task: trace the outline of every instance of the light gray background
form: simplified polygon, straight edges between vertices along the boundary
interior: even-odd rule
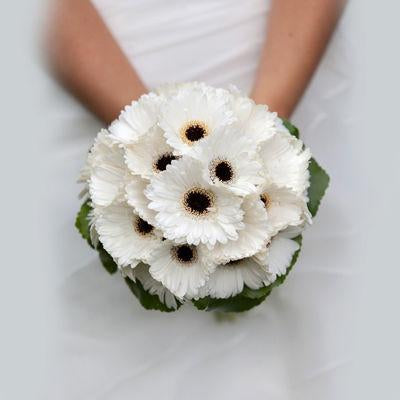
[[[80,121],[68,119],[68,110],[74,113],[81,108],[58,89],[42,66],[43,62],[37,48],[39,29],[44,24],[43,2],[32,0],[1,4],[1,75],[2,154],[1,227],[2,258],[1,301],[1,346],[0,397],[6,399],[45,398],[46,388],[54,385],[52,370],[56,344],[54,339],[55,323],[59,309],[54,300],[54,293],[63,279],[73,272],[74,265],[86,264],[82,257],[91,257],[77,235],[70,260],[76,257],[77,264],[67,265],[59,260],[60,246],[70,243],[71,238],[65,233],[73,217],[63,214],[56,200],[61,196],[74,197],[76,188],[73,182],[67,181],[72,174],[65,165],[61,165],[53,150],[64,135],[71,134],[86,147],[89,139],[83,133],[94,126],[92,117],[82,111]],[[354,204],[350,204],[360,234],[351,238],[345,250],[357,273],[353,281],[354,295],[348,305],[354,329],[349,350],[350,366],[334,390],[341,394],[339,399],[395,399],[399,397],[398,370],[400,326],[398,316],[399,293],[398,284],[400,276],[398,257],[399,149],[398,104],[400,60],[398,43],[400,28],[397,21],[400,8],[394,1],[379,2],[351,1],[346,18],[348,40],[353,43],[351,55],[356,69],[351,87],[352,118],[349,122],[352,147],[343,149],[345,159],[352,158],[355,169],[348,174],[354,179],[354,187],[347,185],[350,203],[354,189]],[[346,136],[327,138],[327,144],[337,155],[337,140],[347,144]],[[65,191],[54,193],[53,179],[66,179]],[[299,124],[307,124],[298,116]],[[78,156],[71,151],[71,158]]]

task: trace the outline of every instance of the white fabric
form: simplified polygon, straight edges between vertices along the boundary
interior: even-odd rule
[[[50,399],[129,399],[134,398],[175,400],[264,398],[268,399],[313,400],[347,399],[348,375],[352,354],[356,267],[360,264],[352,242],[361,231],[356,222],[361,213],[354,199],[363,193],[356,178],[359,173],[353,150],[357,145],[351,134],[355,124],[350,118],[352,107],[350,97],[353,74],[349,56],[352,44],[343,40],[348,24],[345,18],[338,30],[320,68],[292,120],[301,127],[303,138],[318,160],[330,173],[333,182],[313,226],[305,233],[303,250],[298,263],[283,287],[277,288],[264,304],[233,320],[218,321],[213,314],[197,312],[190,305],[171,315],[144,311],[118,275],[111,277],[102,269],[96,256],[81,239],[72,225],[80,202],[72,196],[79,190],[75,180],[87,149],[100,126],[72,101],[53,101],[53,114],[61,129],[52,146],[54,166],[47,177],[56,185],[52,189],[57,206],[48,212],[57,225],[53,246],[58,261],[53,274],[59,283],[56,294],[59,325],[55,333],[55,352],[47,386]],[[222,87],[232,83],[246,91],[250,90],[264,37],[268,2],[261,0],[234,1],[230,0],[95,0],[96,5],[125,52],[149,87],[171,81],[198,80]]]
[[[244,1],[226,0],[167,0],[95,0],[94,3],[105,20],[125,53],[137,69],[145,83],[151,88],[163,83],[197,80],[206,82],[211,85],[224,86],[235,83],[245,91],[250,89],[258,62],[260,50],[265,37],[265,22],[269,2],[265,0],[248,0]]]

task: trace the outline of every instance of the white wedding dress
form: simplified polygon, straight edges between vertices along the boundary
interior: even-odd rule
[[[109,276],[101,266],[95,253],[89,249],[72,225],[80,202],[75,196],[80,190],[75,182],[89,146],[100,126],[83,108],[59,90],[52,88],[50,113],[58,125],[58,133],[51,141],[53,165],[48,178],[56,185],[50,188],[54,201],[48,218],[53,222],[54,296],[57,323],[52,333],[46,398],[60,400],[89,399],[242,400],[248,398],[294,400],[350,400],[347,380],[352,361],[355,264],[359,264],[350,244],[359,230],[350,217],[359,213],[352,198],[357,189],[349,135],[353,122],[350,117],[352,71],[349,59],[349,44],[343,40],[347,27],[345,18],[340,25],[312,83],[293,117],[293,121],[301,128],[303,138],[318,160],[331,174],[331,185],[313,226],[305,233],[303,250],[296,266],[284,285],[275,290],[264,304],[232,320],[217,320],[213,314],[196,311],[189,305],[172,314],[144,311],[118,274]],[[168,82],[197,80],[218,86],[236,85],[246,93],[251,89],[265,35],[269,2],[265,0],[167,0],[94,0],[95,4],[120,45],[149,88]]]

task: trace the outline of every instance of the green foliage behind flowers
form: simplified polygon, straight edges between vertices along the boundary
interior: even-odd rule
[[[291,135],[295,136],[298,140],[299,138],[299,132],[298,128],[294,125],[288,120],[286,119],[282,119],[283,125],[287,128]]]
[[[308,207],[310,212],[313,217],[316,215],[321,201],[329,184],[329,176],[321,166],[312,158],[309,165],[310,179],[310,185],[308,189]]]
[[[310,185],[308,189],[308,207],[310,212],[313,217],[315,216],[318,210],[321,201],[329,184],[329,176],[325,171],[317,162],[314,158],[311,158],[309,166],[310,180]],[[298,128],[294,125],[287,119],[282,119],[283,125],[287,128],[291,135],[299,139],[299,132]]]
[[[172,312],[177,310],[172,308],[168,308],[165,304],[162,303],[157,295],[151,294],[143,288],[142,284],[139,280],[133,281],[126,276],[125,281],[131,291],[136,297],[144,308],[148,310],[156,310],[164,312]],[[179,308],[182,304],[177,300],[177,308]]]
[[[75,227],[77,228],[81,235],[88,243],[92,248],[94,248],[93,243],[92,245],[90,237],[89,216],[90,211],[91,213],[92,208],[89,203],[89,201],[85,201],[82,205],[77,215],[75,222]]]
[[[89,219],[89,215],[92,210],[92,208],[89,201],[87,201],[82,204],[81,208],[78,213],[76,218],[75,225],[78,230],[83,238],[87,241],[90,246],[94,249],[98,251],[101,263],[108,273],[113,274],[118,270],[117,264],[114,262],[113,258],[109,255],[100,242],[97,244],[96,249],[94,245],[91,240],[90,233]]]
[[[110,255],[104,248],[100,242],[97,247],[97,252],[98,250],[100,260],[104,268],[106,269],[108,273],[113,274],[118,271],[118,266]]]

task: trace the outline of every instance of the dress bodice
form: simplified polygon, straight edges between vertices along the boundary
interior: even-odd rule
[[[151,88],[163,83],[197,80],[218,86],[224,86],[233,83],[246,92],[250,90],[259,58],[261,46],[265,38],[266,17],[269,0],[248,0],[244,1],[222,0],[173,0],[169,1],[155,0],[92,0],[119,44],[146,84]]]

